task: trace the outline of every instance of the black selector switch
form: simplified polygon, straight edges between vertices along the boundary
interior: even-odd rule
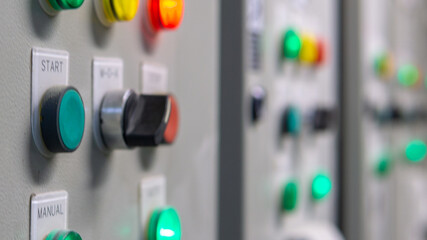
[[[139,95],[133,94],[128,100],[124,114],[124,138],[128,147],[153,146],[159,145],[163,141],[163,137],[168,121],[170,110],[170,105],[168,96],[164,95]]]
[[[252,89],[251,94],[251,104],[252,120],[253,122],[257,122],[262,116],[264,109],[265,102],[266,96],[266,92],[264,88],[260,86],[256,86]]]
[[[335,121],[335,111],[332,109],[319,107],[314,110],[312,118],[312,124],[313,130],[318,131],[323,131],[328,129],[332,127]]]
[[[170,95],[155,95],[137,94],[132,90],[109,91],[104,97],[101,105],[100,120],[101,135],[105,146],[109,149],[125,149],[135,147],[152,146],[156,146],[160,144],[169,144],[173,143],[177,134],[179,121],[179,117],[177,105],[174,97]]]

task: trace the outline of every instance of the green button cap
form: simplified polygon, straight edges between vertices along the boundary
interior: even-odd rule
[[[298,186],[297,182],[293,180],[287,183],[284,188],[282,198],[282,210],[285,211],[291,211],[295,209],[297,205],[298,199]]]
[[[51,232],[48,235],[45,240],[82,240],[81,236],[77,233],[73,231],[65,230],[55,230]]]
[[[298,33],[294,30],[290,29],[285,32],[283,39],[283,47],[282,45],[283,51],[283,57],[289,59],[297,59],[299,55],[302,46],[302,42],[300,37]]]
[[[312,196],[314,200],[321,200],[325,198],[330,192],[332,188],[332,183],[329,176],[328,175],[323,173],[319,173],[313,178],[312,187]]]
[[[288,133],[293,135],[297,135],[300,133],[301,127],[301,118],[299,110],[295,107],[291,106],[285,111],[283,127],[283,133]]]
[[[423,141],[419,140],[414,140],[410,142],[409,142],[406,147],[405,152],[407,159],[411,162],[419,162],[425,159],[425,158],[427,154],[427,147],[425,143]]]
[[[61,102],[59,112],[59,128],[61,137],[64,144],[68,149],[76,149],[79,145],[82,139],[84,131],[85,119],[84,105],[79,93],[73,89],[69,89],[64,95]]]
[[[387,176],[390,172],[392,166],[392,162],[391,158],[387,155],[382,155],[378,160],[375,167],[375,171],[377,174],[378,175],[382,177],[383,176]]]
[[[413,65],[408,64],[400,67],[398,71],[398,80],[401,85],[407,87],[412,86],[416,84],[420,77],[420,75],[419,71],[417,67]]]
[[[84,0],[48,0],[51,6],[56,10],[63,10],[74,9],[78,8],[83,4]]]
[[[158,209],[154,211],[150,219],[148,230],[148,240],[181,240],[181,225],[178,213],[173,207],[166,207],[164,208]]]

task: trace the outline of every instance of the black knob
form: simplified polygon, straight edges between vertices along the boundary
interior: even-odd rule
[[[264,88],[260,86],[256,86],[252,89],[251,94],[251,104],[252,120],[253,122],[257,122],[262,116],[264,110],[263,110],[265,102],[266,96],[266,92]]]
[[[314,110],[312,118],[312,124],[313,130],[318,131],[323,131],[328,129],[331,128],[335,121],[335,114],[334,110],[326,108],[318,108]]]
[[[151,146],[155,146],[162,143],[164,134],[169,118],[171,104],[168,96],[164,95],[138,95],[134,94],[129,98],[125,108],[124,117],[124,139],[128,147]]]
[[[105,146],[110,149],[150,146],[156,146],[160,144],[170,144],[174,142],[177,134],[179,122],[179,116],[177,104],[174,97],[170,95],[153,95],[137,94],[131,90],[113,91],[106,94],[103,100],[100,113],[100,121],[101,133]]]

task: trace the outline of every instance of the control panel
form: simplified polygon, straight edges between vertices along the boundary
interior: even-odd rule
[[[360,43],[354,47],[359,50],[360,55],[352,57],[359,60],[358,76],[360,93],[354,100],[360,107],[360,126],[347,123],[347,127],[360,132],[360,138],[356,144],[349,148],[361,153],[356,161],[347,159],[347,166],[356,163],[360,171],[353,180],[353,188],[360,189],[357,208],[361,214],[358,224],[353,225],[354,231],[359,233],[358,239],[426,239],[426,212],[422,203],[426,198],[424,187],[426,183],[424,169],[426,153],[426,128],[425,124],[427,97],[425,82],[425,73],[426,50],[424,46],[426,29],[425,18],[422,13],[427,6],[423,1],[395,1],[361,1],[358,16]],[[350,235],[351,239],[356,239],[354,235]]]
[[[1,11],[4,22],[0,41],[2,46],[1,69],[4,78],[0,92],[1,125],[0,158],[2,165],[0,176],[0,208],[2,239],[59,240],[104,239],[172,239],[216,239],[217,217],[218,105],[219,88],[218,79],[219,4],[215,1],[172,0],[35,0],[6,2]]]

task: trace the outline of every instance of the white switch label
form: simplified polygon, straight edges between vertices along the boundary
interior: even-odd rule
[[[69,59],[69,52],[57,50],[38,48],[32,48],[32,90],[31,101],[32,113],[31,111],[32,131],[34,140],[37,147],[43,155],[47,156],[51,155],[45,146],[41,136],[39,110],[39,104],[45,92],[50,88],[54,86],[64,86],[68,85]]]
[[[108,91],[119,90],[123,89],[123,63],[122,59],[114,58],[102,58],[96,57],[93,61],[92,75],[93,83],[93,121],[95,141],[101,149],[105,149],[102,138],[100,130],[100,124],[99,113],[102,102],[104,96]]]
[[[31,229],[30,240],[43,240],[52,230],[59,229],[67,229],[68,201],[68,193],[65,191],[60,191],[56,192],[52,192],[40,194],[33,195],[31,198]]]
[[[141,92],[144,94],[151,94],[168,93],[168,69],[163,66],[155,64],[143,63],[141,67]]]
[[[166,206],[166,180],[164,176],[155,176],[151,177],[144,178],[141,182],[140,196],[141,216],[141,224],[143,231],[144,236],[146,228],[147,229],[151,214],[156,208]]]

